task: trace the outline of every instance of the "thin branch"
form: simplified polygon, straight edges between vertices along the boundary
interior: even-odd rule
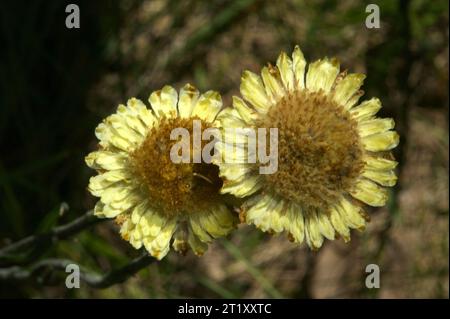
[[[2,263],[4,259],[8,260],[15,252],[22,252],[27,249],[35,248],[40,246],[40,251],[43,251],[53,243],[59,240],[65,239],[97,223],[104,221],[106,219],[101,219],[93,215],[93,211],[88,211],[86,214],[64,225],[58,226],[46,233],[33,235],[26,237],[18,241],[0,249],[0,260]]]
[[[92,288],[106,288],[116,284],[123,282],[142,269],[157,260],[146,253],[122,267],[112,270],[104,275],[100,275],[96,273],[87,271],[80,271],[80,279]],[[65,259],[56,259],[44,259],[27,268],[15,266],[10,268],[0,269],[0,281],[17,282],[27,281],[37,277],[43,270],[63,271],[65,272],[67,266],[71,264],[77,264],[73,261]]]

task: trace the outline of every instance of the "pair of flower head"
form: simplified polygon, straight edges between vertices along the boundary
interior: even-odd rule
[[[379,99],[375,98],[358,103],[365,75],[342,72],[336,59],[320,59],[308,65],[298,45],[290,57],[284,52],[279,55],[275,66],[269,65],[263,68],[260,75],[245,70],[242,76],[240,88],[241,97],[234,96],[232,107],[223,108],[220,94],[211,90],[202,94],[188,83],[179,92],[167,85],[149,96],[151,109],[139,100],[133,98],[97,126],[95,133],[99,141],[99,149],[86,157],[86,164],[99,172],[89,182],[88,191],[100,198],[94,209],[95,215],[106,218],[115,218],[123,238],[127,240],[137,249],[144,247],[155,258],[162,259],[171,249],[184,253],[190,248],[197,255],[203,254],[214,239],[228,235],[241,222],[252,224],[266,232],[287,234],[289,239],[296,243],[306,242],[312,249],[320,249],[325,238],[331,240],[340,237],[349,242],[351,229],[363,230],[369,218],[364,211],[364,204],[377,207],[385,205],[388,197],[386,187],[394,186],[397,179],[394,171],[397,164],[390,151],[400,142],[392,119],[375,117],[381,106]],[[170,136],[174,128],[183,128],[192,133],[194,120],[200,121],[203,129],[216,128],[227,134],[226,128],[278,128],[278,170],[271,174],[260,174],[258,164],[239,160],[213,163],[197,162],[174,163],[169,152],[177,141]],[[235,129],[233,139],[222,139],[216,149],[223,153],[230,149],[227,141],[233,140],[233,146],[248,151],[249,136]],[[239,207],[229,198],[239,199]]]

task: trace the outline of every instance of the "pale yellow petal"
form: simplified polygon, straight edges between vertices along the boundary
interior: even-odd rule
[[[335,238],[335,231],[329,219],[329,215],[328,212],[324,211],[317,211],[317,220],[319,225],[319,229],[322,235],[326,238],[330,240],[334,240]]]
[[[206,251],[208,247],[208,245],[200,240],[199,239],[194,233],[194,232],[191,228],[188,234],[188,242],[191,248],[195,254],[199,256],[203,255]]]
[[[159,260],[166,256],[170,248],[170,244],[171,240],[176,228],[176,221],[177,220],[173,219],[168,222],[165,225],[158,235],[152,240],[150,245],[146,245],[146,249],[150,252],[150,254]]]
[[[348,225],[345,219],[340,214],[336,207],[331,207],[329,212],[330,214],[330,221],[336,231],[344,240],[346,242],[350,241],[350,231],[348,227]]]
[[[114,218],[123,213],[124,211],[120,209],[116,209],[111,207],[109,204],[103,203],[102,213],[104,217],[109,218]]]
[[[105,189],[109,187],[115,183],[121,181],[127,181],[130,177],[130,173],[126,170],[116,170],[112,171],[108,171],[102,174],[97,175],[90,178],[88,186],[88,190],[95,196],[99,196],[100,193]]]
[[[358,125],[358,130],[361,137],[365,137],[370,135],[379,133],[383,133],[394,128],[395,124],[394,120],[390,118],[375,118],[377,119],[372,119],[359,122]]]
[[[218,128],[222,130],[222,131],[226,129],[227,128],[239,128],[248,126],[246,124],[240,115],[236,108],[227,107],[223,109],[222,109],[216,117],[215,122],[214,120],[213,126]]]
[[[369,205],[377,207],[383,206],[387,203],[388,195],[386,189],[379,186],[375,183],[369,180],[365,179],[360,179],[356,184],[353,190],[350,191],[351,195],[355,198]]]
[[[246,222],[249,224],[254,223],[258,226],[256,222],[260,220],[264,215],[268,213],[270,205],[274,203],[274,199],[269,195],[258,195],[246,202],[243,206],[243,211],[245,211]]]
[[[100,192],[102,200],[102,202],[106,203],[110,203],[114,201],[119,201],[124,199],[133,189],[130,185],[122,181],[121,181],[111,185]]]
[[[295,81],[297,88],[304,89],[305,87],[305,75],[306,61],[302,52],[299,46],[297,45],[294,50],[293,53],[292,57],[293,61],[293,69],[295,77]]]
[[[98,217],[102,218],[106,217],[103,211],[105,204],[100,201],[98,201],[95,206],[94,209],[94,215]]]
[[[112,145],[118,148],[126,151],[134,144],[140,143],[145,135],[146,129],[144,124],[133,110],[121,104],[117,109],[117,113],[110,115],[101,123],[96,127],[95,132],[96,137],[100,140],[100,144],[104,147],[108,147]]]
[[[130,239],[131,239],[135,242],[142,242],[144,238],[144,235],[140,224],[136,224],[132,232],[131,233]]]
[[[147,130],[150,128],[154,126],[157,121],[157,120],[150,110],[146,107],[144,103],[137,99],[133,98],[128,101],[127,105],[131,112],[132,111],[139,118],[144,125],[144,126]]]
[[[191,115],[192,117],[196,116],[203,120],[210,123],[214,122],[215,119],[222,107],[222,99],[219,93],[215,91],[208,91],[201,95],[193,109]]]
[[[372,98],[372,99],[364,101],[362,103],[355,107],[350,109],[349,111],[353,118],[354,118],[360,121],[372,119],[381,108],[382,107],[381,102],[378,98]]]
[[[178,110],[180,117],[184,118],[188,118],[190,117],[200,95],[199,91],[192,85],[188,83],[180,90],[180,95],[178,103]]]
[[[126,155],[122,153],[118,153],[109,151],[96,151],[89,154],[85,157],[86,164],[90,167],[94,169],[117,170],[127,169],[128,164],[128,160]]]
[[[129,219],[126,219],[122,225],[121,224],[120,230],[119,232],[122,238],[128,241],[130,240],[130,238],[131,234],[134,229],[135,226],[133,225]]]
[[[238,197],[245,197],[250,195],[258,191],[262,186],[263,178],[259,175],[252,175],[254,176],[244,177],[236,182],[232,181],[225,180],[220,193],[229,193],[234,195]]]
[[[188,227],[182,223],[179,223],[173,235],[173,241],[172,246],[174,250],[183,254],[187,252],[188,248]]]
[[[364,169],[362,175],[363,176],[383,186],[386,186],[391,187],[395,185],[397,181],[397,177],[394,171],[390,170],[376,170]]]
[[[198,221],[202,228],[210,235],[214,238],[216,238],[224,236],[229,232],[229,228],[223,227],[222,226],[216,218],[213,212],[212,213],[211,210],[198,215]]]
[[[303,242],[305,235],[305,225],[303,212],[300,206],[293,204],[291,204],[291,205],[288,212],[288,218],[290,221],[289,229],[289,233],[290,233],[294,242],[299,243],[299,244]]]
[[[366,221],[360,213],[361,208],[353,204],[348,200],[343,197],[338,205],[336,205],[336,208],[343,219],[350,228],[362,230],[365,229]]]
[[[127,220],[128,221],[125,221],[121,228],[120,232],[122,236],[125,240],[128,240],[132,246],[136,249],[140,249],[143,245],[142,235],[139,228],[138,228]]]
[[[281,77],[279,71],[276,67],[270,66],[268,67],[263,67],[261,74],[263,82],[265,87],[266,93],[272,103],[276,103],[285,93],[281,80]]]
[[[366,76],[363,74],[358,74],[350,74],[348,75],[337,83],[334,89],[334,94],[333,98],[336,103],[345,107],[348,101],[352,98],[355,93],[356,95],[361,87]]]
[[[130,127],[127,122],[125,117],[118,114],[113,114],[106,119],[106,124],[110,126],[113,134],[113,138],[117,136],[121,137],[122,139],[126,141],[133,146],[137,145],[142,142],[143,136]]]
[[[261,230],[265,232],[270,231],[274,231],[275,229],[279,230],[281,223],[279,219],[278,208],[280,201],[277,199],[266,196],[270,198],[268,204],[263,206],[262,205],[263,213],[259,212],[259,216],[257,218],[255,214],[249,210],[247,216],[255,216],[256,218],[253,219],[253,224]],[[247,221],[250,219],[248,217]],[[259,208],[261,211],[261,207]]]
[[[277,60],[276,64],[279,70],[281,76],[282,82],[287,92],[288,91],[293,91],[295,88],[295,83],[293,67],[293,63],[290,57],[284,52],[282,52],[279,56]]]
[[[234,164],[238,165],[246,163],[247,154],[245,154],[245,149],[239,145],[231,144],[226,142],[218,141],[214,146],[216,152],[218,153],[213,157],[212,162],[213,163],[220,166],[223,164]],[[236,150],[239,149],[239,151]]]
[[[233,106],[237,111],[242,119],[247,123],[252,123],[256,120],[258,116],[256,111],[249,107],[241,98],[234,96],[233,97]]]
[[[130,243],[133,247],[133,248],[137,249],[141,249],[143,245],[143,242],[140,240],[135,240],[134,237],[130,237],[129,241]]]
[[[142,198],[141,193],[137,190],[126,184],[121,184],[123,183],[119,182],[107,188],[101,192],[101,201],[109,206],[115,210],[124,211],[134,206],[139,203]]]
[[[237,222],[237,218],[236,214],[232,212],[224,205],[221,204],[219,205],[213,209],[211,211],[215,218],[217,223],[228,232],[235,227],[235,226]]]
[[[192,216],[189,220],[190,227],[192,228],[193,232],[202,242],[207,243],[211,242],[212,240],[211,236],[205,231],[201,225],[198,215],[202,213],[199,213],[194,216]]]
[[[162,118],[160,117],[175,118],[177,115],[177,109],[178,93],[173,87],[166,85],[160,90],[154,92],[149,96],[149,101],[153,109],[156,116]]]
[[[167,221],[166,218],[148,208],[147,209],[144,215],[143,214],[140,220],[139,219],[139,224],[141,227],[144,235],[147,236],[156,237],[160,233]]]
[[[131,220],[133,224],[140,224],[141,220],[148,210],[148,205],[147,207],[148,201],[146,200],[144,200],[133,208],[133,210],[131,214]]]
[[[95,130],[95,134],[100,141],[100,145],[109,150],[116,148],[118,151],[122,151],[127,152],[133,149],[137,145],[141,138],[132,136],[128,136],[130,133],[127,131],[132,131],[132,129],[122,126],[116,124],[117,129],[113,128],[111,121],[117,114],[113,114],[105,119],[104,121],[97,126]]]
[[[306,75],[306,88],[312,92],[316,92],[320,90],[324,91],[324,93],[329,93],[331,88],[333,85],[339,72],[339,63],[337,59],[328,59],[326,58],[322,60],[318,60],[314,62],[309,64],[308,71]]]
[[[231,134],[224,133],[225,142],[219,142],[214,145],[216,150],[220,154],[219,158],[222,160],[221,163],[230,164],[234,164],[239,165],[248,163],[256,160],[256,148],[247,148],[245,144],[241,143],[247,143],[247,135],[245,134],[241,135]],[[245,130],[251,130],[249,127]],[[251,138],[249,141],[253,139]]]
[[[141,192],[137,189],[136,188],[134,189],[130,188],[127,195],[122,199],[118,199],[115,197],[108,203],[112,208],[117,210],[124,211],[128,210],[136,205],[141,202],[144,197]],[[103,200],[103,193],[102,195],[102,202]]]
[[[376,157],[367,155],[362,159],[365,161],[366,165],[367,168],[373,170],[391,170],[395,169],[398,164],[396,161],[380,157]]]
[[[242,75],[241,80],[240,91],[245,100],[249,102],[258,112],[263,113],[267,112],[271,105],[270,101],[266,94],[263,82],[259,76],[255,74],[250,71],[244,71]]]
[[[362,90],[358,90],[347,102],[344,107],[344,109],[349,110],[353,108],[359,101],[360,98],[364,95],[364,91]]]
[[[127,107],[123,106],[124,105],[119,106],[117,112],[123,116],[128,126],[138,133],[143,137],[145,137],[148,130],[148,126],[142,121],[139,115],[138,110],[135,106],[137,104],[143,104],[142,102],[134,98],[130,98],[127,103]]]
[[[257,136],[254,128],[250,127],[236,127],[232,128],[228,127],[224,127],[222,134],[222,139],[226,144],[231,145],[240,146],[246,149],[249,149],[251,153],[244,155],[256,154],[256,146],[252,151],[252,148],[247,146],[252,145],[256,145],[257,141]],[[254,142],[256,144],[250,144]]]
[[[383,151],[387,151],[393,149],[398,145],[399,141],[399,135],[394,131],[388,131],[382,133],[370,135],[362,138],[362,143],[366,150],[373,152]]]
[[[310,247],[313,249],[317,249],[321,247],[323,243],[323,237],[320,231],[319,224],[317,217],[317,215],[312,213],[308,213],[306,214],[305,215],[305,238],[308,245]]]
[[[110,135],[109,144],[111,145],[122,151],[126,152],[130,152],[137,147],[137,143],[133,143],[128,139],[126,139],[116,134],[112,134]]]
[[[241,164],[229,164],[223,163],[220,167],[220,176],[230,181],[239,180],[245,177],[246,174],[250,173],[251,169],[251,165]]]
[[[269,219],[268,226],[270,230],[276,233],[281,233],[284,229],[286,216],[285,215],[287,212],[286,207],[287,209],[287,205],[283,200],[279,200],[277,204],[272,208],[267,216]]]
[[[108,147],[110,135],[109,128],[104,122],[102,122],[98,124],[98,125],[95,129],[95,135],[100,142],[100,146],[101,145],[104,147]]]

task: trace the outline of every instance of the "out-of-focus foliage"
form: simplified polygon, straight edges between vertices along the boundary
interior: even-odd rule
[[[29,234],[43,232],[58,224],[70,221],[93,207],[95,200],[85,190],[91,171],[84,166],[84,156],[95,147],[94,128],[101,119],[133,95],[146,101],[150,92],[168,83],[179,87],[186,82],[195,83],[201,90],[212,89],[222,91],[226,106],[238,91],[241,72],[246,68],[256,72],[265,61],[274,62],[280,50],[291,51],[295,44],[300,44],[307,59],[312,60],[325,56],[338,56],[343,69],[367,73],[365,98],[377,96],[384,102],[383,115],[394,117],[402,138],[396,156],[400,161],[400,178],[389,207],[370,211],[372,221],[365,233],[352,235],[352,243],[329,242],[316,254],[303,247],[296,247],[282,237],[273,238],[244,225],[228,239],[216,242],[203,258],[171,254],[162,262],[153,264],[123,284],[103,290],[81,289],[67,290],[62,281],[53,281],[54,285],[44,287],[31,283],[18,286],[0,285],[0,297],[123,297],[127,298],[222,297],[448,297],[448,1],[390,1],[302,1],[229,0],[77,1],[81,12],[81,26],[79,30],[65,28],[65,6],[70,2],[37,0],[26,4],[13,1],[3,4],[0,10],[0,144],[0,247]],[[113,224],[103,223],[51,248],[45,255],[72,259],[91,269],[102,271],[121,265],[138,253],[120,239]],[[365,289],[365,266],[371,263],[380,265],[382,277],[380,290]],[[364,23],[367,14],[364,9],[370,3],[379,4],[381,14],[381,29],[367,29]],[[67,203],[70,208],[61,210],[61,203]]]

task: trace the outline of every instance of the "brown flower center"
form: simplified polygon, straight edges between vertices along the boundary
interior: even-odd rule
[[[203,163],[193,163],[194,152],[201,152],[202,149],[193,149],[193,120],[201,121],[202,130],[211,126],[197,118],[193,119],[171,118],[162,118],[158,126],[151,128],[142,144],[131,154],[132,164],[139,178],[142,182],[144,191],[147,191],[152,207],[169,216],[175,216],[183,214],[195,213],[207,208],[212,203],[217,201],[222,183],[218,175],[218,167],[212,164]],[[188,147],[190,151],[190,163],[174,163],[171,159],[170,153],[172,146],[183,140],[171,140],[170,135],[174,128],[186,128],[190,134]],[[201,148],[205,145],[208,141],[201,141]]]
[[[363,167],[362,156],[362,148],[357,130],[356,123],[343,108],[322,92],[310,92],[302,90],[288,94],[279,101],[257,125],[268,128],[273,127],[278,128],[278,171],[270,175],[264,175],[267,182],[266,190],[274,191],[283,198],[293,201],[306,207],[325,208],[336,202],[343,193],[351,188],[355,179],[360,173]]]

